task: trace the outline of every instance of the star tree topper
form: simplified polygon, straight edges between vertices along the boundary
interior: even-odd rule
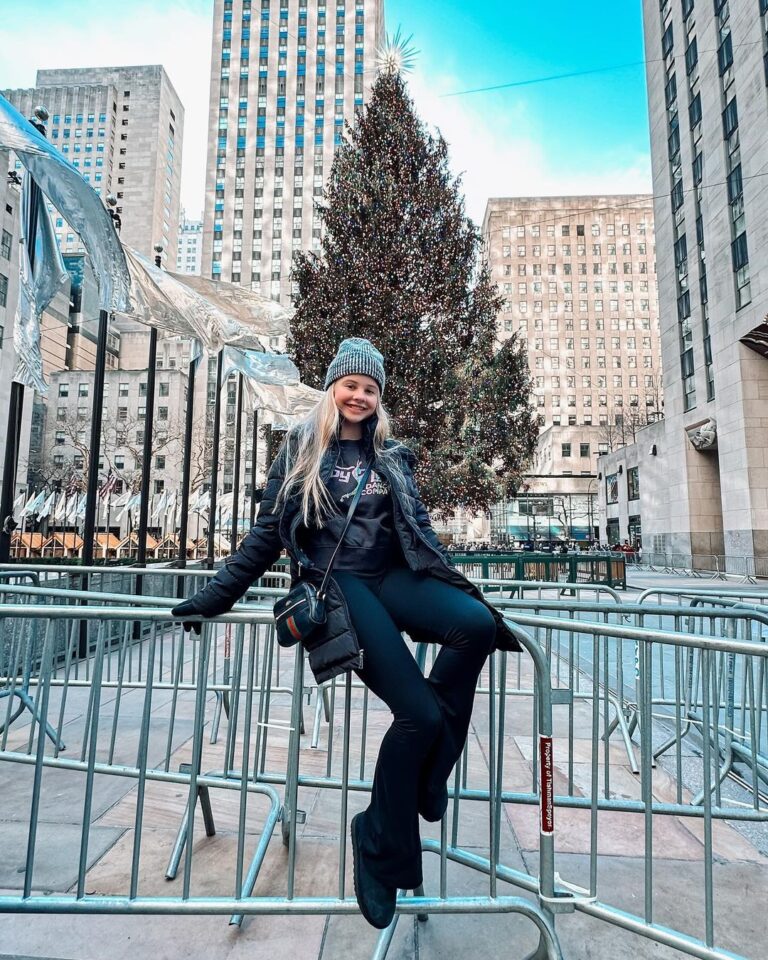
[[[402,35],[400,26],[393,36],[387,34],[384,41],[377,52],[376,63],[380,73],[389,76],[411,72],[414,67],[415,60],[419,52],[411,43],[412,34],[405,39]]]

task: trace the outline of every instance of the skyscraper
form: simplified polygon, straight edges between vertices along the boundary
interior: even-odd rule
[[[203,275],[239,283],[287,304],[291,297],[290,269],[294,250],[320,248],[320,226],[313,209],[329,173],[335,146],[340,143],[344,120],[351,120],[375,79],[375,53],[383,38],[383,0],[339,0],[335,3],[315,0],[215,0],[214,17],[208,155],[203,240]]]
[[[590,539],[596,516],[592,501],[596,494],[597,455],[632,440],[639,426],[661,415],[662,395],[652,198],[642,195],[601,196],[504,198],[489,200],[482,227],[492,275],[505,299],[497,326],[500,340],[516,334],[529,362],[535,407],[543,422],[535,460],[530,469],[525,494],[494,520],[494,534]]]
[[[182,211],[177,248],[176,272],[183,274],[200,275],[202,260],[202,220],[192,220],[187,218],[184,211]]]
[[[48,136],[51,143],[61,151],[103,198],[112,192],[118,200],[117,210],[122,220],[121,240],[151,258],[156,244],[162,244],[169,263],[175,264],[179,224],[181,159],[183,139],[184,109],[162,65],[143,66],[39,70],[35,88],[2,91],[4,96],[26,117],[40,104],[49,111]],[[81,252],[80,240],[56,213],[56,232],[63,252]]]
[[[644,16],[665,388],[665,422],[645,433],[632,465],[638,470],[639,494],[632,512],[642,514],[645,550],[702,559],[723,554],[736,560],[768,556],[768,420],[764,413],[768,389],[768,181],[765,167],[768,146],[768,0],[644,0]],[[623,527],[627,510],[625,485],[620,483],[606,496],[606,523]],[[604,462],[606,480],[628,464],[613,456]],[[733,570],[750,569],[733,561]]]

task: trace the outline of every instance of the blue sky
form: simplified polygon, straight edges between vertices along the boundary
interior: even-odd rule
[[[568,193],[650,191],[650,176],[644,69],[637,66],[483,93],[448,96],[457,91],[642,61],[641,0],[552,0],[546,5],[516,0],[469,3],[465,0],[386,0],[387,29],[401,28],[420,52],[410,85],[422,118],[441,129],[450,145],[453,170],[463,174],[469,214],[479,220],[487,196]],[[27,0],[0,22],[0,87],[33,85],[37,67],[101,65],[108,63],[164,63],[185,104],[186,118],[182,199],[192,216],[201,209],[204,184],[212,0],[123,0]]]

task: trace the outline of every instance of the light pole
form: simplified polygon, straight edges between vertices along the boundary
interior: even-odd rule
[[[83,537],[82,557],[84,566],[92,566],[94,558],[94,543],[96,520],[99,460],[103,411],[103,400],[106,364],[107,342],[110,318],[108,311],[100,309],[94,373],[94,394],[92,404],[90,442]],[[117,198],[111,195],[106,198],[107,207],[117,234],[122,223],[115,210]]]
[[[589,535],[590,543],[594,540],[594,505],[592,487],[597,481],[597,477],[592,477],[589,481],[586,492],[587,502],[587,512]]]
[[[137,565],[142,568],[146,562],[146,546],[152,460],[152,443],[155,391],[157,343],[157,327],[151,326],[150,332],[144,426],[140,502],[137,559]],[[155,252],[155,265],[159,270],[162,265],[163,246],[157,243],[154,248]],[[137,593],[141,595],[141,579],[137,577]]]

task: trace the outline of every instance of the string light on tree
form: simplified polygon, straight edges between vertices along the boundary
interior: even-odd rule
[[[316,211],[324,227],[321,252],[297,253],[292,276],[298,290],[288,346],[307,384],[322,386],[325,371],[343,337],[366,336],[383,352],[387,369],[386,406],[393,420],[394,434],[408,444],[418,456],[417,478],[426,504],[436,513],[447,516],[458,507],[480,513],[516,491],[535,447],[539,424],[530,404],[531,383],[527,362],[514,337],[499,346],[496,339],[498,314],[503,301],[485,263],[481,261],[482,241],[479,232],[465,214],[461,183],[449,173],[447,144],[439,134],[433,136],[415,112],[402,75],[414,61],[410,39],[403,41],[398,32],[380,51],[380,70],[369,100],[337,150],[324,196]]]

